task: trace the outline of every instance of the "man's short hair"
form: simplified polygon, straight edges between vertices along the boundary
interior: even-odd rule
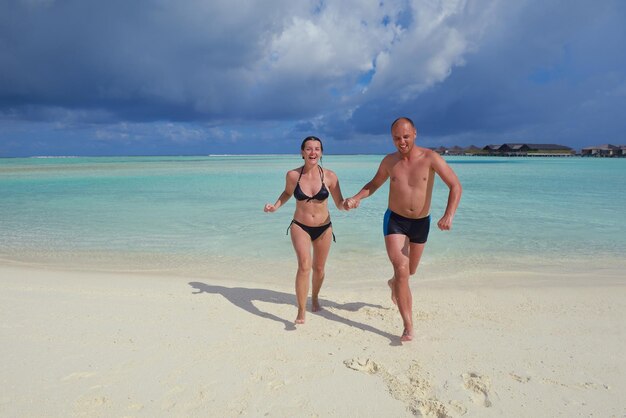
[[[414,129],[416,129],[414,123],[410,118],[406,117],[402,116],[404,117],[400,117],[393,121],[393,122],[391,125],[391,130],[392,130],[396,123],[402,120],[404,120],[408,122],[413,128]]]

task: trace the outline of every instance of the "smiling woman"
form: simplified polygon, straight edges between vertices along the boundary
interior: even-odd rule
[[[325,265],[330,250],[331,240],[334,236],[327,202],[330,193],[339,211],[343,209],[343,198],[337,176],[333,171],[321,167],[319,163],[322,157],[323,147],[321,140],[314,136],[308,136],[301,143],[301,155],[305,165],[287,172],[285,189],[274,204],[267,203],[264,208],[265,212],[274,212],[284,204],[293,195],[296,200],[296,207],[293,219],[288,228],[291,232],[291,238],[298,261],[298,268],[296,276],[296,295],[298,303],[298,313],[295,322],[302,325],[305,321],[306,309],[309,287],[309,282],[312,272],[312,312],[320,311],[319,294],[325,275]],[[311,247],[314,251],[311,257]]]

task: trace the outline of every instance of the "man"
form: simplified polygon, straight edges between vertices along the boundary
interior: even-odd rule
[[[392,300],[398,306],[404,325],[401,341],[411,341],[413,337],[412,306],[412,296],[409,284],[409,277],[416,271],[426,243],[430,226],[430,210],[435,174],[439,176],[449,188],[448,203],[444,214],[437,224],[441,230],[450,230],[454,216],[462,194],[462,187],[455,173],[440,155],[434,151],[414,145],[417,133],[414,123],[408,118],[402,117],[395,120],[391,126],[391,135],[397,151],[386,156],[382,161],[375,176],[354,196],[344,201],[344,207],[349,210],[358,207],[362,199],[370,196],[390,178],[390,183],[388,207],[384,217],[384,232],[386,249],[395,274],[388,282],[392,295]]]

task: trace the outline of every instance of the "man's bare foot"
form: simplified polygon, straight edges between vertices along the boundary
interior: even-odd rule
[[[401,337],[401,341],[404,342],[412,341],[413,339],[413,332],[405,329]]]
[[[394,278],[388,280],[388,286],[390,287],[391,291],[391,299],[394,304],[397,305],[397,299],[395,293]]]
[[[313,298],[312,300],[311,307],[312,312],[317,312],[321,310],[321,307],[317,298]]]

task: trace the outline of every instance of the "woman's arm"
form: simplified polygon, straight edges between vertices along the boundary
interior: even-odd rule
[[[328,187],[334,202],[336,206],[339,210],[345,210],[344,205],[344,199],[340,188],[339,181],[337,175],[333,171],[329,170],[324,170],[326,174],[326,178],[330,180],[328,183]]]
[[[288,201],[293,194],[295,187],[295,179],[293,175],[290,175],[291,171],[286,173],[286,183],[285,188],[274,204],[267,203],[264,208],[264,212],[274,212],[280,208],[284,203]]]

